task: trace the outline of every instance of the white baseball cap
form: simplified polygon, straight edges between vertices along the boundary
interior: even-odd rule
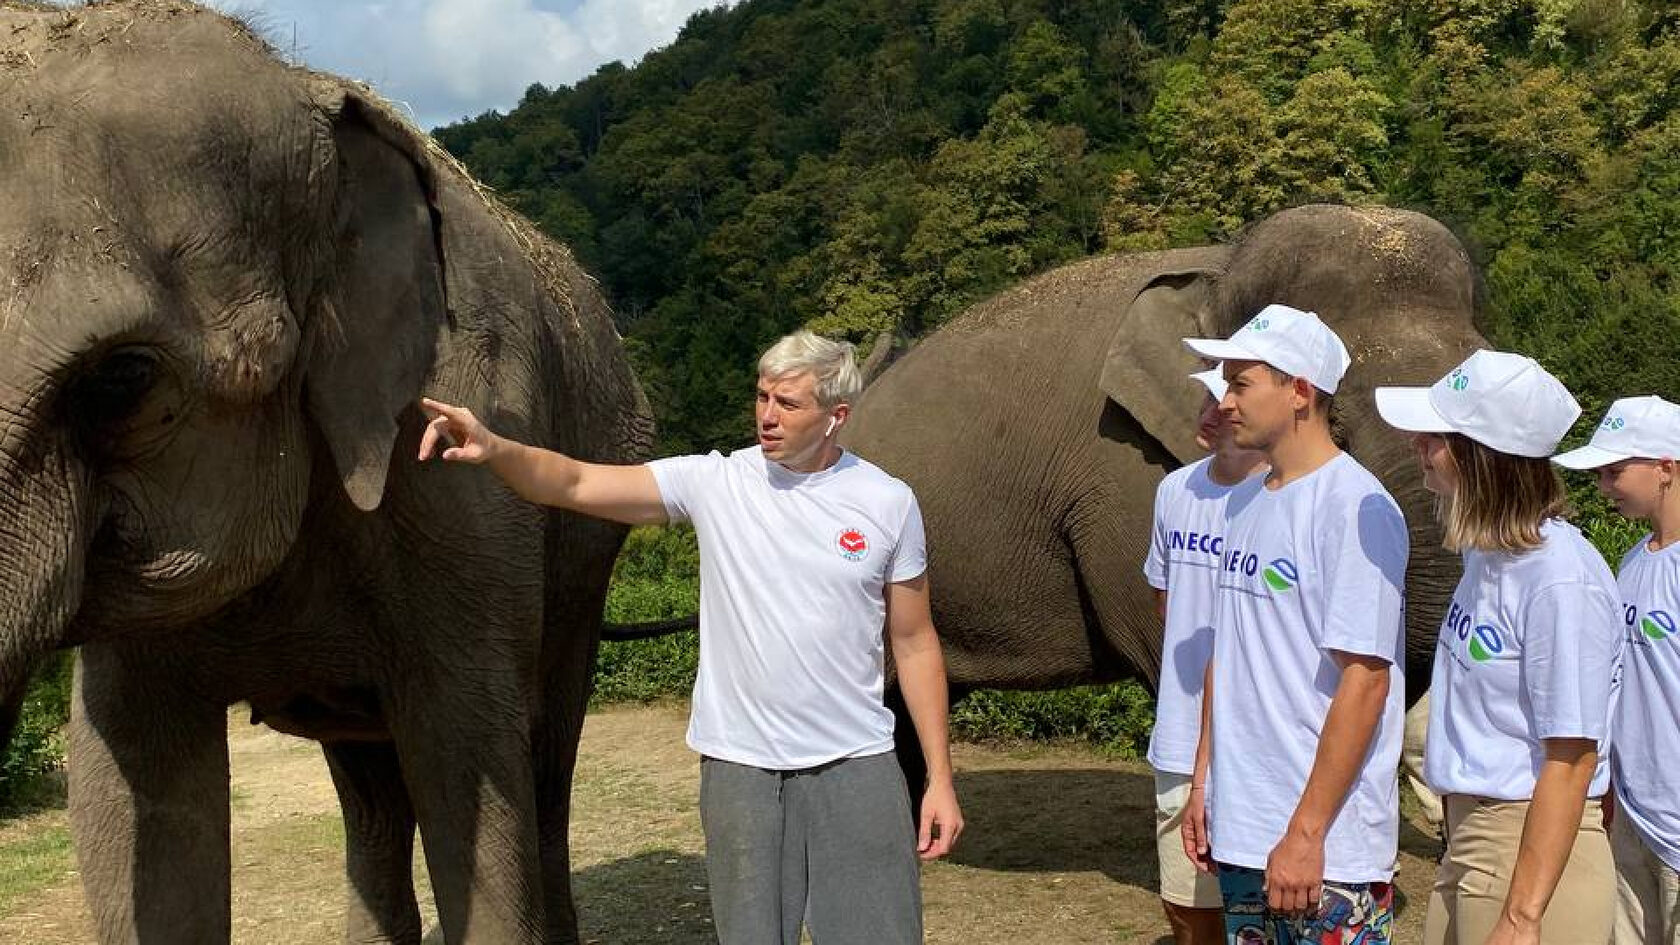
[[[1228,388],[1228,384],[1223,375],[1223,367],[1221,363],[1209,369],[1187,375],[1192,379],[1201,383],[1213,397],[1217,401],[1222,401]]]
[[[1280,304],[1272,304],[1265,307],[1227,340],[1211,339],[1183,339],[1190,349],[1203,357],[1218,361],[1261,361],[1292,376],[1305,378],[1328,395],[1334,393],[1351,360],[1341,339],[1314,314]]]
[[[1587,445],[1553,457],[1553,461],[1567,468],[1580,470],[1597,468],[1631,458],[1680,459],[1680,407],[1656,396],[1617,399],[1612,404]]]
[[[1582,411],[1566,387],[1529,356],[1479,349],[1431,387],[1377,387],[1374,400],[1381,418],[1401,431],[1435,433],[1456,432],[1500,452],[1523,457],[1541,458],[1550,456]]]

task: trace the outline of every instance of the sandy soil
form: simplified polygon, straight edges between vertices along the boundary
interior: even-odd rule
[[[959,745],[955,758],[968,829],[955,856],[924,869],[927,940],[934,945],[1157,943],[1167,932],[1154,892],[1153,787],[1146,767],[1070,747]],[[629,945],[701,945],[711,938],[697,809],[697,763],[682,741],[685,704],[611,708],[591,716],[584,731],[574,802],[574,877],[585,941]],[[247,724],[238,712],[229,715],[234,799],[234,941],[243,945],[301,945],[341,942],[345,904],[342,841],[336,802],[322,758],[311,744]],[[0,944],[61,945],[94,941],[72,859],[66,851],[48,879],[0,910]],[[1437,844],[1412,811],[1402,832],[1400,942],[1417,941]],[[52,810],[0,824],[0,865],[30,842],[64,828],[64,812]],[[429,926],[434,923],[422,866],[416,871]]]

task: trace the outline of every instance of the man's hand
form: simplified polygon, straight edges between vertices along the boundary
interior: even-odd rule
[[[1184,808],[1181,826],[1181,838],[1186,856],[1201,873],[1212,873],[1214,869],[1205,804],[1205,791],[1201,785],[1192,785]]]
[[[1322,839],[1314,839],[1288,828],[1268,858],[1265,879],[1268,908],[1273,912],[1288,915],[1315,915],[1320,906],[1324,867],[1324,847]]]
[[[420,405],[431,418],[421,438],[418,458],[423,462],[432,456],[440,443],[445,446],[440,455],[444,460],[480,464],[489,459],[497,439],[474,415],[469,409],[446,404],[423,397]]]
[[[937,859],[950,852],[963,828],[964,824],[953,786],[949,780],[929,783],[922,801],[917,846],[918,855],[925,861]]]

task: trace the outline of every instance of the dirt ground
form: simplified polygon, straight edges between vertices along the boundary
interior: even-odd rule
[[[1167,931],[1154,894],[1153,783],[1144,764],[1116,761],[1070,747],[959,745],[955,750],[959,792],[968,826],[955,856],[924,870],[927,941],[936,945],[1072,945],[1161,942]],[[683,744],[686,704],[613,708],[591,715],[584,731],[574,802],[574,877],[585,941],[616,945],[701,945],[712,941],[697,812],[697,761]],[[229,715],[233,781],[234,941],[243,945],[341,943],[344,900],[342,837],[334,795],[321,756],[310,744],[247,724],[241,712]],[[0,824],[0,875],[25,876],[0,887],[0,943],[55,945],[94,941],[65,834],[64,811],[49,810]],[[1419,941],[1428,884],[1438,846],[1410,809],[1401,837],[1399,942]],[[428,927],[435,924],[423,867],[416,870]]]

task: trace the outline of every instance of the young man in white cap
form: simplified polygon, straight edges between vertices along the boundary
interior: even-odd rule
[[[1206,388],[1195,441],[1212,455],[1166,475],[1156,490],[1152,544],[1143,571],[1156,591],[1164,628],[1155,723],[1147,753],[1155,777],[1160,896],[1177,945],[1218,945],[1225,940],[1221,895],[1217,878],[1196,868],[1184,852],[1181,829],[1201,727],[1201,691],[1206,664],[1213,647],[1213,612],[1227,519],[1238,510],[1226,502],[1235,488],[1264,465],[1263,454],[1236,446],[1228,419],[1219,406],[1227,387],[1219,366],[1190,376]]]
[[[1446,844],[1430,899],[1423,942],[1432,945],[1605,945],[1612,928],[1613,866],[1598,799],[1608,791],[1607,749],[1621,647],[1618,593],[1607,565],[1581,533],[1562,519],[1567,497],[1549,456],[1581,412],[1566,388],[1530,357],[1482,349],[1428,388],[1377,388],[1378,413],[1392,426],[1411,433],[1426,487],[1439,498],[1444,547],[1462,554],[1464,572],[1441,624],[1433,669],[1425,770],[1427,781],[1444,798]]]
[[[485,464],[525,499],[629,524],[693,521],[701,552],[700,662],[687,737],[702,758],[700,804],[713,916],[721,945],[798,945],[804,925],[817,945],[912,945],[923,940],[917,855],[929,860],[947,853],[962,828],[947,743],[947,694],[941,649],[930,614],[923,529],[917,502],[909,487],[839,446],[835,439],[863,385],[850,346],[800,331],[775,344],[760,357],[756,412],[759,445],[730,453],[668,458],[637,466],[599,466],[497,437],[464,408],[423,400],[431,419],[420,445],[422,461],[441,446],[444,460]],[[897,674],[928,768],[918,834],[894,752],[894,716],[883,704],[884,636],[890,638]]]
[[[1344,344],[1312,313],[1270,304],[1227,340],[1186,339],[1197,355],[1222,361],[1230,387],[1222,402],[1238,446],[1263,452],[1271,470],[1239,487],[1252,493],[1227,525],[1221,562],[1213,651],[1204,694],[1204,726],[1185,819],[1186,853],[1208,870],[1217,867],[1224,896],[1227,934],[1234,941],[1388,943],[1392,927],[1392,874],[1398,839],[1397,771],[1402,719],[1402,595],[1409,540],[1400,510],[1376,478],[1336,446],[1330,431],[1330,400],[1350,362]]]
[[[1680,758],[1680,491],[1675,460],[1680,459],[1680,406],[1654,396],[1619,399],[1612,404],[1587,446],[1554,457],[1554,462],[1571,469],[1596,471],[1598,488],[1628,518],[1646,520],[1651,529],[1622,556],[1617,578],[1623,609],[1623,674],[1610,726],[1613,735],[1611,769],[1617,809],[1609,834],[1617,876],[1617,906],[1613,929],[1614,945],[1680,945],[1680,777],[1675,774],[1674,759]]]

